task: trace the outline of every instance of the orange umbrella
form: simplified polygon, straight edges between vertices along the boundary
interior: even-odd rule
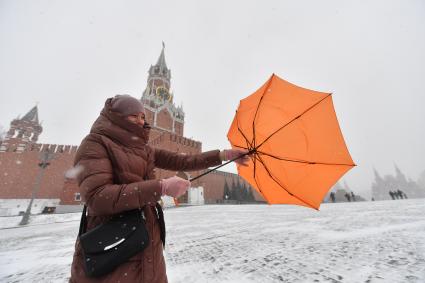
[[[269,204],[292,204],[306,206],[318,209],[324,197],[330,188],[349,170],[355,165],[348,151],[338,123],[333,104],[331,94],[306,89],[292,84],[273,74],[269,80],[253,94],[241,100],[227,136],[233,148],[245,149],[249,150],[250,160],[247,167],[238,165],[238,173],[258,191]]]

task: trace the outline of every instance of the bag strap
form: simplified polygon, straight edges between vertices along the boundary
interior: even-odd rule
[[[160,231],[160,237],[163,244],[163,247],[165,247],[166,232],[165,225],[164,216],[162,208],[160,204],[158,203],[156,203],[156,208],[158,216],[158,219]]]
[[[80,222],[79,233],[78,235],[81,236],[82,234],[86,232],[87,224],[87,219],[86,215],[87,207],[85,204],[82,213]]]

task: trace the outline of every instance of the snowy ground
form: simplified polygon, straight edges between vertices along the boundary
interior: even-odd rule
[[[319,212],[302,207],[284,206],[250,205],[235,206],[231,205],[176,208],[166,210],[167,232],[167,243],[165,252],[170,282],[360,282],[425,282],[425,199],[375,202],[324,204]],[[0,282],[67,282],[73,250],[73,245],[79,225],[79,214],[33,216],[31,226],[23,228],[14,228],[21,218],[15,217],[0,217]]]

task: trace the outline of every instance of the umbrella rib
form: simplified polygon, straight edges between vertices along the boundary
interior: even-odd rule
[[[245,149],[249,150],[249,146],[245,147],[246,146],[241,146],[233,144],[232,143],[233,146],[238,148]]]
[[[317,208],[312,205],[308,202],[291,193],[286,187],[281,184],[279,180],[272,174],[264,163],[260,156],[257,156],[259,161],[263,166],[266,171],[272,180],[283,189],[290,195],[295,198],[311,207],[312,208],[317,210]]]
[[[239,127],[239,122],[237,120],[238,124],[238,127],[237,125],[238,130],[241,134],[245,140],[245,141],[247,145],[246,149],[248,149],[252,148],[252,144],[250,143],[248,139]],[[243,148],[242,146],[241,148]]]
[[[255,183],[256,183],[257,187],[261,194],[265,197],[265,196],[260,187],[257,180],[256,173],[256,155],[254,155],[253,159],[254,169],[253,171]]]
[[[252,144],[254,145],[253,147],[254,149],[258,148],[256,146],[255,126],[255,122],[257,115],[259,109],[262,101],[265,95],[265,94],[268,90],[273,79],[274,75],[273,73],[267,84],[265,88],[258,104],[254,116],[252,123],[253,135],[253,140]]]
[[[236,111],[236,119],[238,131],[239,131],[245,140],[245,141],[247,145],[247,149],[248,149],[252,148],[252,144],[248,141],[250,140],[248,139],[240,128],[239,125],[239,118],[238,111]]]
[[[256,184],[258,189],[263,196],[265,197],[264,194],[261,189],[257,181],[256,174],[256,156],[254,153],[252,160],[253,158],[253,172],[254,180]],[[252,146],[249,141],[245,136],[239,127],[239,125],[238,124],[238,129],[242,135],[244,137],[247,144],[247,148],[244,149],[246,149],[253,148],[250,146]],[[243,146],[239,146],[235,145],[235,146],[240,148],[244,148]],[[238,123],[238,120],[237,121]]]
[[[303,112],[299,115],[294,118],[293,119],[282,126],[274,132],[269,135],[264,141],[259,144],[256,148],[257,149],[260,147],[268,140],[278,132],[293,122],[298,119],[307,112],[316,106],[327,98],[331,96],[331,94],[329,94],[323,98],[308,108]]]
[[[279,157],[265,152],[259,151],[257,149],[257,153],[268,156],[272,158],[277,159],[283,161],[293,162],[300,163],[310,164],[329,165],[333,165],[350,166],[355,166],[354,164],[336,163],[317,162],[304,160],[298,159],[294,159]]]

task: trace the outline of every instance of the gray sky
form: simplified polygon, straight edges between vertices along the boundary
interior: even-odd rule
[[[105,99],[119,93],[127,93],[140,98],[146,84],[148,67],[155,63],[160,53],[162,40],[166,45],[166,62],[172,73],[172,87],[177,104],[182,103],[186,114],[185,135],[203,142],[203,150],[229,147],[226,135],[239,101],[253,92],[274,73],[297,85],[324,92],[332,92],[338,119],[353,159],[358,165],[343,178],[355,192],[369,192],[373,177],[373,167],[383,174],[394,174],[394,163],[414,181],[425,168],[425,111],[425,1],[418,0],[328,1],[184,1],[0,1],[0,125],[7,130],[11,119],[24,114],[39,101],[39,113],[44,129],[39,142],[78,145],[98,115]],[[225,169],[235,172],[233,165]]]

